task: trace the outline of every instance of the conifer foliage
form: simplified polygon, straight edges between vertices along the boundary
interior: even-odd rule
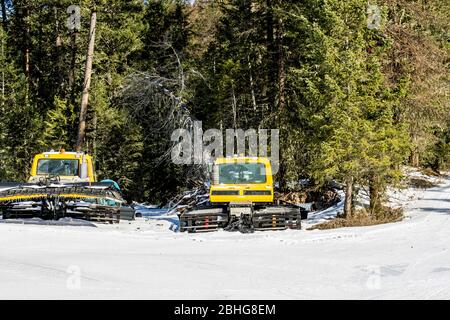
[[[203,129],[252,128],[280,128],[280,172],[276,178],[282,189],[294,182],[307,177],[317,188],[333,180],[342,183],[346,192],[345,214],[352,215],[354,186],[367,186],[371,197],[370,210],[375,215],[380,212],[386,187],[399,179],[401,165],[407,164],[445,170],[450,167],[449,28],[450,5],[446,1],[396,0],[308,0],[298,1],[264,0],[126,0],[94,1],[0,0],[0,180],[26,180],[33,154],[51,149],[75,147],[83,86],[91,13],[97,13],[96,37],[83,149],[96,157],[98,177],[118,180],[129,200],[156,202],[164,202],[189,184],[196,168],[174,166],[166,155],[170,145],[170,133],[177,111],[203,122]],[[76,30],[66,28],[71,4],[80,7],[80,28]],[[370,27],[368,5],[378,5],[380,15],[377,27]]]

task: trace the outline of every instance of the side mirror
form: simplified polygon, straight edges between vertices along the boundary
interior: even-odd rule
[[[86,179],[88,176],[88,168],[87,163],[82,163],[81,166],[80,178],[82,179]]]
[[[81,179],[85,179],[88,178],[88,166],[87,161],[84,155],[83,157],[80,170],[80,177]]]

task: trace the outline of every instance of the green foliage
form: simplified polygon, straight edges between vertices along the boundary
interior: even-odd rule
[[[98,17],[91,90],[89,100],[86,150],[96,156],[98,178],[111,178],[120,182],[129,200],[164,202],[187,185],[194,169],[173,165],[167,157],[170,139],[168,119],[174,119],[173,100],[161,98],[159,92],[147,90],[145,79],[149,76],[157,80],[166,95],[179,97],[194,118],[202,120],[204,128],[279,128],[281,132],[282,180],[312,179],[319,185],[331,180],[346,181],[351,177],[355,183],[370,184],[373,198],[380,198],[385,187],[397,179],[399,165],[407,163],[408,152],[419,154],[420,163],[438,170],[449,168],[449,124],[450,106],[448,98],[448,4],[444,1],[382,0],[383,21],[381,30],[367,29],[366,0],[316,0],[292,1],[242,0],[196,1],[192,4],[182,0],[80,1],[82,22],[75,49],[72,45],[73,36],[66,30],[67,8],[71,1],[18,0],[10,3],[7,31],[0,27],[0,86],[0,180],[26,180],[32,154],[54,148],[72,149],[76,135],[91,12],[95,9]],[[76,82],[71,86],[68,77],[73,67]]]
[[[404,160],[407,138],[403,127],[394,123],[393,112],[396,97],[384,84],[380,61],[384,58],[384,43],[374,44],[379,35],[366,28],[365,1],[356,0],[343,3],[339,1],[309,1],[307,6],[294,6],[290,14],[296,19],[290,26],[289,35],[302,34],[305,48],[296,54],[298,58],[297,65],[290,70],[289,79],[296,98],[290,106],[299,113],[295,119],[305,123],[305,132],[299,136],[310,141],[305,146],[308,156],[302,159],[311,169],[310,174],[320,183],[339,177],[343,179],[349,176],[360,180],[374,173],[386,175]],[[313,2],[322,4],[313,6]]]
[[[388,10],[386,33],[391,39],[392,45],[389,51],[389,59],[384,60],[384,72],[390,85],[396,85],[397,81],[408,80],[403,83],[403,96],[397,107],[396,114],[397,119],[407,125],[412,142],[410,163],[415,166],[426,163],[429,158],[429,152],[439,138],[434,134],[446,126],[450,120],[449,85],[448,68],[450,49],[448,45],[448,38],[450,7],[450,2],[444,1],[400,0],[394,1],[382,0]]]
[[[67,101],[63,100],[56,96],[55,98],[54,107],[47,112],[43,122],[43,130],[42,135],[38,142],[42,149],[51,149],[58,150],[62,148],[66,149],[70,149],[71,147],[68,141],[69,134],[67,129],[70,123],[73,126],[74,114]]]
[[[0,179],[5,180],[23,180],[27,177],[30,166],[31,157],[37,149],[37,144],[36,140],[39,134],[40,118],[36,105],[31,101],[28,83],[26,77],[11,63],[12,59],[9,55],[7,44],[9,39],[7,34],[0,26],[0,40],[2,49],[0,52],[0,60],[7,63],[0,64],[1,89],[0,108]]]

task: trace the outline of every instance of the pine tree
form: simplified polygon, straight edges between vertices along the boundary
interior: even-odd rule
[[[380,180],[385,182],[388,176],[395,176],[395,166],[402,162],[406,143],[402,127],[394,125],[392,99],[384,87],[380,61],[383,53],[382,43],[380,48],[377,41],[378,33],[366,29],[366,2],[357,0],[344,3],[338,1],[310,1],[290,13],[298,22],[290,27],[292,32],[297,31],[305,38],[303,47],[297,56],[301,59],[298,67],[291,69],[290,77],[295,83],[293,89],[300,98],[296,103],[299,115],[294,118],[307,124],[299,138],[308,140],[306,149],[310,171],[317,183],[323,183],[330,179],[339,179],[346,185],[346,200],[345,213],[350,216],[352,212],[352,197],[354,184],[368,182],[373,188],[371,203],[374,210],[378,208],[383,190]]]
[[[410,158],[410,165],[417,166],[427,163],[428,159],[421,160],[422,156],[428,158],[430,157],[424,153],[430,150],[438,138],[433,133],[442,131],[447,125],[450,115],[450,106],[448,96],[449,89],[447,72],[448,68],[448,57],[450,53],[450,48],[448,44],[448,35],[450,8],[450,3],[446,1],[432,0],[434,1],[406,0],[390,1],[384,0],[379,2],[385,5],[388,13],[385,33],[393,43],[386,61],[384,69],[387,78],[395,86],[398,81],[404,81],[406,93],[403,97],[396,111],[397,119],[407,124],[412,142]]]
[[[42,135],[38,142],[43,150],[49,150],[51,149],[58,150],[62,148],[69,150],[72,148],[69,137],[69,133],[67,130],[69,124],[73,123],[75,114],[70,109],[70,104],[65,100],[55,97],[54,107],[49,110],[46,115],[43,122],[43,130]]]
[[[98,177],[118,179],[124,184],[127,197],[139,200],[162,201],[186,186],[187,177],[195,168],[179,167],[161,160],[170,144],[169,123],[161,120],[175,110],[186,110],[195,118],[203,121],[203,128],[276,128],[281,130],[282,171],[277,179],[282,185],[303,178],[310,178],[319,186],[330,180],[337,180],[347,185],[347,213],[351,213],[353,185],[367,185],[371,195],[371,212],[380,212],[385,188],[399,177],[398,166],[404,162],[409,139],[410,162],[440,170],[449,167],[449,118],[447,59],[449,50],[447,38],[449,5],[444,1],[379,0],[383,13],[383,25],[381,30],[367,30],[366,0],[313,0],[295,1],[263,0],[203,0],[192,3],[179,0],[114,0],[78,1],[81,11],[81,29],[72,34],[66,27],[67,10],[72,0],[17,0],[0,2],[2,20],[0,62],[0,179],[26,179],[33,154],[52,148],[74,148],[79,115],[83,76],[88,39],[90,12],[95,9],[98,15],[96,46],[87,119],[86,150],[98,159]],[[178,97],[182,108],[173,110],[173,101],[161,96],[161,92]],[[147,91],[147,79],[157,79],[159,91]],[[149,100],[137,108],[136,101]]]

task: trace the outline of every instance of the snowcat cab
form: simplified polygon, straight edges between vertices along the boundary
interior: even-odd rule
[[[210,202],[214,204],[240,202],[248,202],[256,204],[273,203],[274,196],[273,191],[273,183],[272,172],[270,162],[267,158],[254,158],[235,157],[231,158],[218,158],[213,167],[213,179],[210,191]]]
[[[67,152],[63,149],[58,152],[51,151],[42,153],[35,156],[33,162],[30,175],[29,182],[38,182],[44,178],[49,177],[58,177],[61,182],[95,182],[96,178],[94,172],[94,167],[92,157],[80,152]]]

